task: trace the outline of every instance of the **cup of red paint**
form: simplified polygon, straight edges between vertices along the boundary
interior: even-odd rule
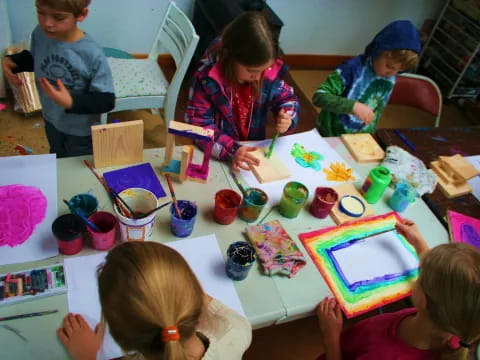
[[[214,218],[217,223],[225,225],[231,224],[235,219],[237,215],[239,206],[240,206],[242,199],[241,195],[233,190],[228,189],[219,190],[215,195]]]
[[[88,219],[98,227],[100,231],[96,231],[87,226],[87,230],[90,235],[91,240],[93,248],[97,250],[107,250],[111,248],[115,243],[118,224],[117,218],[112,214],[108,212],[100,211],[101,212],[96,212],[88,218]]]
[[[52,231],[56,238],[60,253],[67,255],[74,255],[81,251],[83,246],[83,233],[85,229],[84,223],[79,216],[72,214],[65,214],[57,218],[52,225]]]
[[[322,219],[327,217],[331,211],[333,207],[338,200],[338,193],[334,189],[327,187],[317,187],[315,191],[315,195],[309,209],[312,215],[318,218]]]

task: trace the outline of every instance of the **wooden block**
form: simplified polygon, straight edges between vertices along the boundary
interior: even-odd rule
[[[356,220],[374,215],[374,212],[372,208],[366,201],[358,191],[352,183],[346,183],[333,188],[338,194],[339,200],[346,195],[352,195],[357,197],[362,200],[365,206],[365,211],[363,215],[359,217],[352,217],[340,211],[338,207],[339,201],[334,205],[330,214],[330,215],[337,225],[343,224],[348,221]]]
[[[255,151],[249,153],[259,159],[260,163],[259,166],[252,166],[250,167],[259,182],[263,184],[288,178],[290,177],[290,172],[276,155],[274,152],[268,160],[265,156],[266,148],[260,148]]]
[[[438,177],[438,184],[440,188],[440,189],[446,197],[451,198],[452,198],[468,194],[472,192],[472,190],[471,186],[467,183],[466,182],[462,184],[458,185],[457,185],[450,183],[445,182],[441,177]]]
[[[465,181],[470,179],[480,174],[480,171],[478,170],[469,162],[462,156],[458,154],[449,157],[443,156],[439,156],[439,160],[443,165],[451,171],[458,177]]]
[[[187,169],[192,159],[193,155],[194,147],[191,145],[185,145],[182,147],[181,160],[181,164],[179,177],[179,181],[181,182],[185,181],[187,177],[186,174]]]
[[[194,125],[179,122],[175,121],[170,121],[169,126],[168,133],[175,134],[175,135],[190,138],[201,140],[205,140],[207,141],[213,138],[215,132],[211,129],[206,129],[202,127]]]
[[[135,120],[124,122],[100,125],[95,125],[91,127],[92,135],[94,168],[100,168],[110,166],[126,165],[143,161],[143,120]]]
[[[449,173],[442,167],[441,162],[437,161],[432,161],[430,164],[431,168],[436,174],[438,177],[442,178],[443,182],[447,183],[451,183],[455,185],[459,185],[465,183],[465,181],[461,179],[452,173]]]
[[[371,134],[367,133],[362,133],[358,134],[342,134],[341,138],[343,142],[351,154],[354,159],[358,162],[377,162],[383,160],[385,156],[385,153],[375,140]]]

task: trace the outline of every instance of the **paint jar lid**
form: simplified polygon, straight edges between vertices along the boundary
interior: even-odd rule
[[[362,216],[365,212],[366,208],[364,203],[361,199],[356,196],[350,195],[345,195],[340,199],[339,204],[339,210],[351,217],[358,217]]]

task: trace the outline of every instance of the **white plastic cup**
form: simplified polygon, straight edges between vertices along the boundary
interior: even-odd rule
[[[114,206],[115,213],[119,221],[119,225],[122,241],[148,241],[152,233],[155,220],[156,212],[146,217],[138,219],[130,218],[125,216],[119,212],[117,206]],[[150,191],[142,188],[130,188],[122,191],[119,195],[129,206],[135,213],[146,213],[154,209],[158,206],[158,200],[154,194]]]

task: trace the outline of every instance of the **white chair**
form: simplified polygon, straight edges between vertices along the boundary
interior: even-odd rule
[[[179,90],[199,39],[192,24],[185,14],[172,2],[170,1],[151,50],[147,59],[131,59],[107,58],[112,72],[116,99],[114,108],[109,112],[138,109],[151,109],[164,108],[164,114],[167,128],[170,121],[174,119],[176,104]],[[176,70],[171,82],[168,83],[157,62],[160,51],[165,49],[172,55],[176,65]],[[107,121],[107,114],[102,114],[101,121],[104,125]]]

